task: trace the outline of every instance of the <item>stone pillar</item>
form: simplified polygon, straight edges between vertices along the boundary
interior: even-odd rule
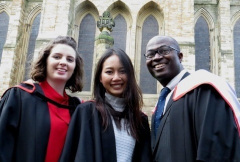
[[[97,36],[95,40],[96,42],[96,62],[97,62],[104,52],[105,50],[111,48],[113,45],[114,41],[110,34],[110,31],[105,28],[104,28],[101,33],[100,33],[98,37]]]
[[[97,63],[100,57],[101,57],[105,50],[112,47],[114,43],[114,39],[111,37],[110,33],[115,25],[114,21],[111,17],[110,12],[106,11],[103,14],[103,16],[100,16],[100,20],[98,21],[97,22],[97,26],[101,32],[96,38],[95,40],[96,42],[96,56],[95,63]]]
[[[171,1],[165,1],[164,8],[164,13],[165,31],[165,35],[171,36],[177,40],[180,46],[182,52],[184,56],[183,57],[183,63],[182,63],[186,69],[190,71],[194,71],[195,69],[195,53],[194,32],[194,0],[173,0]]]
[[[36,46],[34,54],[34,61],[38,56],[38,52],[51,40],[55,38],[60,35],[64,36],[68,35],[72,36],[72,26],[74,14],[74,8],[72,3],[74,3],[73,1],[69,0],[43,0],[42,7],[41,18],[38,37],[36,41]]]
[[[231,29],[231,25],[230,18],[231,20],[230,11],[230,0],[219,0],[218,10],[219,20],[218,19],[219,25],[219,41],[220,51],[219,55],[221,55],[220,70],[220,75],[227,79],[233,86],[234,84],[234,62],[233,55],[232,42],[231,33],[232,35]]]
[[[7,35],[7,39],[5,45],[3,49],[1,65],[0,66],[0,95],[9,87],[19,83],[18,82],[17,79],[17,75],[21,75],[22,74],[18,74],[18,70],[21,65],[20,66],[21,58],[21,51],[22,41],[20,41],[22,37],[23,20],[24,1],[25,0],[13,0],[11,4],[11,11],[9,17],[9,26]]]

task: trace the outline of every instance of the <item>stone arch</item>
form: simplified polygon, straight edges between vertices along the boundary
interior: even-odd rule
[[[75,8],[75,22],[74,37],[76,40],[77,42],[78,38],[79,26],[82,20],[87,14],[91,14],[94,18],[96,22],[98,21],[99,17],[99,13],[96,7],[92,2],[88,1],[84,1],[84,2],[77,4]],[[96,34],[98,31],[96,26],[96,28]]]
[[[28,15],[26,20],[26,24],[32,24],[36,16],[41,12],[41,7],[43,7],[39,4],[37,5],[32,9]]]
[[[9,7],[5,4],[0,4],[0,13],[5,11],[9,16],[11,12],[10,11]]]
[[[114,19],[118,16],[122,16],[126,22],[126,37],[125,44],[126,48],[122,50],[125,50],[128,55],[130,52],[130,44],[132,24],[133,22],[129,7],[123,2],[122,1],[118,1],[109,6],[107,10],[110,11],[111,15],[113,18]],[[113,31],[114,33],[114,29],[113,27]],[[116,23],[114,24],[116,25]],[[114,27],[116,28],[116,26]]]
[[[213,30],[214,28],[214,21],[212,17],[209,12],[205,9],[203,8],[201,8],[195,12],[194,19],[194,23],[195,25],[197,21],[200,16],[204,17],[207,23],[208,23],[209,29],[209,30]]]
[[[240,18],[240,11],[238,11],[232,16],[231,21],[231,29],[233,29],[235,24],[236,24],[236,23]]]
[[[144,74],[144,78],[147,78],[149,82],[151,82],[156,90],[156,94],[157,94],[160,88],[158,88],[157,81],[152,77],[148,71],[146,66],[145,65],[145,59],[143,56],[144,52],[145,54],[146,43],[142,41],[143,35],[142,37],[143,27],[144,23],[146,19],[150,17],[156,21],[158,28],[157,34],[163,34],[164,32],[164,18],[162,10],[158,4],[154,2],[150,2],[146,4],[139,10],[139,11],[137,19],[137,24],[136,22],[137,27],[136,32],[136,48],[135,67],[137,72],[137,79],[140,85],[143,84],[141,78]],[[153,94],[153,91],[152,93],[149,94]],[[143,93],[145,93],[144,90]]]
[[[110,5],[107,9],[109,11],[110,11],[111,14],[113,18],[117,16],[120,12],[122,15],[126,20],[130,27],[130,24],[131,26],[133,20],[132,19],[132,15],[131,15],[129,7],[123,2],[122,1],[118,1]]]
[[[210,71],[212,71],[214,73],[218,73],[218,58],[217,53],[218,49],[214,46],[215,42],[214,40],[215,34],[215,30],[214,32],[215,26],[214,21],[212,17],[209,12],[205,9],[203,8],[201,8],[195,12],[194,19],[194,27],[195,27],[197,22],[200,17],[203,17],[206,22],[208,26],[209,32],[210,51],[209,53],[210,59]]]

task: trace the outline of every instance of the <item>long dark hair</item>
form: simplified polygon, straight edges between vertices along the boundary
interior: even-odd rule
[[[105,89],[100,81],[101,73],[102,73],[103,65],[106,59],[113,55],[117,55],[126,72],[127,76],[127,85],[123,93],[124,102],[125,106],[125,113],[126,113],[125,117],[128,122],[126,123],[128,124],[130,129],[130,133],[134,138],[138,140],[139,138],[138,128],[142,125],[141,114],[141,110],[143,103],[142,94],[140,89],[136,81],[134,69],[131,61],[127,54],[122,50],[117,48],[113,48],[111,49],[107,49],[100,59],[99,60],[97,64],[95,73],[94,84],[93,96],[96,102],[96,107],[99,112],[100,112],[102,119],[103,123],[103,127],[106,129],[108,127],[109,123],[109,119],[110,117],[108,112],[106,108],[106,104],[105,95],[106,90]]]
[[[83,73],[84,75],[83,68],[83,61],[76,49],[77,45],[75,40],[72,37],[68,36],[58,36],[58,37],[48,43],[46,47],[41,50],[39,54],[39,57],[34,65],[32,69],[31,76],[32,79],[36,81],[41,82],[45,80],[47,76],[47,59],[49,56],[53,47],[54,47],[58,44],[64,44],[69,46],[73,48],[76,53],[76,66],[73,73],[71,77],[67,82],[65,86],[65,88],[71,90],[69,91],[74,92],[81,91],[83,87]]]

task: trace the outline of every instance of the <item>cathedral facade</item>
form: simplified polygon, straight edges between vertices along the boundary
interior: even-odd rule
[[[173,37],[179,42],[181,50],[183,54],[183,66],[190,72],[200,69],[205,69],[226,79],[235,89],[240,99],[240,0],[0,0],[0,96],[9,87],[17,84],[29,78],[29,73],[32,62],[38,57],[38,52],[52,39],[60,35],[68,35],[74,37],[78,44],[78,50],[84,60],[85,80],[84,90],[80,93],[72,94],[78,96],[83,99],[90,99],[92,92],[92,83],[97,57],[101,47],[99,41],[96,40],[100,33],[97,23],[105,11],[108,11],[115,24],[110,34],[115,43],[108,45],[123,49],[130,57],[135,68],[137,80],[142,90],[144,99],[144,110],[147,114],[151,114],[151,109],[154,107],[160,91],[162,87],[148,72],[145,63],[144,55],[147,43],[150,38],[156,35],[168,35]]]

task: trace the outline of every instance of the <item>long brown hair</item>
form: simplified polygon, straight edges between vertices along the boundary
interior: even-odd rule
[[[105,52],[99,60],[97,64],[95,73],[94,84],[93,96],[96,102],[96,107],[97,109],[100,113],[102,118],[103,123],[103,127],[106,129],[108,127],[109,123],[109,119],[110,117],[108,112],[106,108],[106,104],[105,95],[106,90],[105,89],[100,81],[101,73],[102,73],[103,65],[106,59],[113,55],[117,55],[126,72],[127,76],[127,85],[123,93],[124,103],[125,103],[126,119],[130,129],[130,133],[134,138],[138,140],[139,136],[138,129],[142,124],[141,115],[141,110],[143,103],[142,94],[140,89],[136,81],[134,69],[131,61],[127,54],[122,50],[121,49],[113,48],[114,49],[109,49],[105,51]]]
[[[76,53],[76,66],[73,73],[71,77],[67,82],[65,86],[65,88],[71,90],[69,91],[74,92],[81,91],[83,87],[83,61],[76,49],[77,45],[75,40],[72,37],[68,36],[58,36],[58,37],[51,41],[45,48],[40,51],[39,56],[39,57],[33,67],[31,74],[31,78],[36,81],[41,82],[45,80],[47,75],[47,59],[49,56],[53,47],[58,44],[63,44],[68,45],[74,49]]]

